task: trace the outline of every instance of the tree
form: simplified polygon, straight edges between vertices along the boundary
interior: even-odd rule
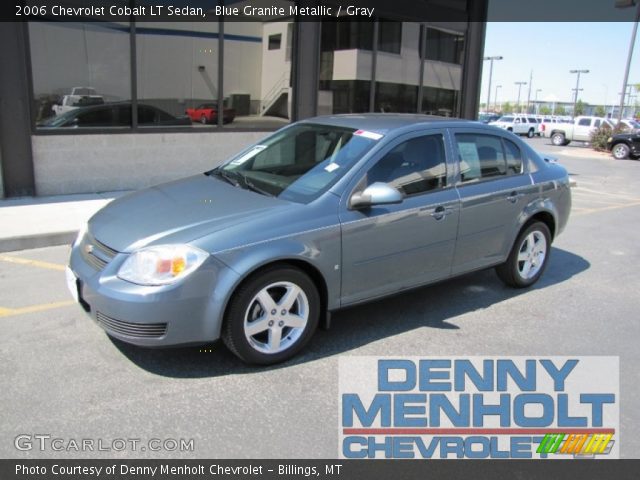
[[[555,114],[558,115],[565,115],[566,113],[564,106],[560,105],[557,105],[555,109]]]
[[[598,105],[595,110],[594,115],[600,117],[604,117],[606,114],[604,106]]]
[[[579,100],[576,102],[574,116],[576,116],[583,115],[585,112],[585,103],[581,101],[583,100]]]
[[[551,110],[549,106],[545,105],[544,105],[540,107],[539,112],[542,115],[549,115],[551,114]]]
[[[513,113],[513,106],[509,103],[511,102],[505,102],[502,106],[502,113],[507,114]]]

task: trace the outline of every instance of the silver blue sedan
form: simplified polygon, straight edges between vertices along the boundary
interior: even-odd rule
[[[304,347],[320,323],[327,323],[331,311],[493,266],[501,280],[516,288],[528,287],[540,278],[549,260],[551,241],[564,230],[572,204],[566,169],[544,160],[526,144],[509,132],[474,122],[413,115],[370,114],[317,117],[289,125],[204,174],[145,189],[116,200],[94,215],[73,245],[67,277],[71,292],[82,307],[109,335],[141,347],[208,343],[220,338],[242,361],[268,365],[290,358]]]

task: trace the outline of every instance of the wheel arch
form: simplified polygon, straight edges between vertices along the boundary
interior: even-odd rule
[[[229,290],[222,309],[220,327],[224,324],[231,299],[237,290],[244,284],[254,277],[267,270],[278,267],[293,267],[301,271],[307,275],[314,284],[320,297],[321,316],[320,321],[321,326],[328,326],[329,291],[327,280],[319,268],[307,260],[299,257],[281,257],[283,258],[272,259],[260,264],[254,266],[243,273]]]

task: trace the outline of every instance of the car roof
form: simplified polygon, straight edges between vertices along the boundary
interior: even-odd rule
[[[406,127],[425,126],[436,126],[440,127],[457,126],[463,126],[467,124],[475,127],[482,124],[478,122],[456,118],[435,116],[431,115],[409,114],[361,113],[363,114],[345,114],[320,116],[306,119],[301,122],[306,123],[311,123],[361,129],[374,132],[385,133],[394,130],[399,130]]]

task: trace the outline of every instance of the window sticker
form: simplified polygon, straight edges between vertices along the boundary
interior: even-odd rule
[[[240,157],[230,162],[230,165],[235,165],[233,166],[241,165],[252,158],[267,147],[264,145],[257,145]]]
[[[458,149],[462,160],[473,162],[479,161],[478,151],[475,142],[458,142]]]
[[[339,167],[339,165],[335,163],[330,163],[323,169],[328,172],[332,172],[338,169]]]
[[[376,141],[382,138],[383,136],[384,135],[378,133],[362,130],[358,130],[353,134],[355,135],[362,136]]]

